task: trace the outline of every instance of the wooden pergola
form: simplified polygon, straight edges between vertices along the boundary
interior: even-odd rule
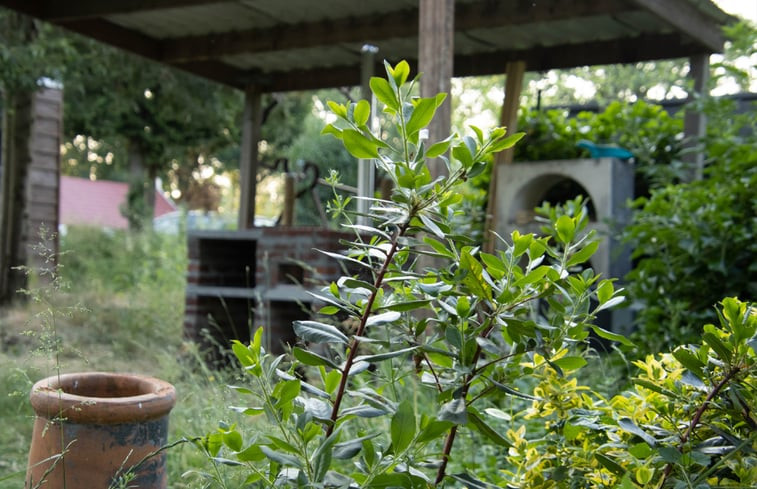
[[[253,227],[261,100],[262,93],[359,85],[371,68],[381,73],[380,60],[394,62],[405,59],[423,75],[421,86],[422,95],[450,90],[450,78],[508,73],[503,123],[513,129],[523,71],[689,57],[698,88],[703,87],[709,54],[723,49],[722,26],[734,20],[708,0],[250,0],[0,0],[1,5],[150,59],[245,91],[241,170],[242,174],[240,229]],[[450,128],[450,105],[446,102],[430,130],[430,138],[444,137]],[[703,118],[693,116],[686,122],[689,133],[702,133]],[[362,48],[368,44],[378,47],[378,53],[367,68]]]

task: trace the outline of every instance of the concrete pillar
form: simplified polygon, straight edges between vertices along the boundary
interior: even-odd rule
[[[685,148],[686,152],[684,159],[691,169],[690,174],[690,180],[698,180],[702,178],[705,155],[700,143],[706,134],[707,121],[704,112],[690,106],[686,111],[684,120]],[[695,97],[707,97],[707,85],[709,77],[709,54],[701,54],[690,57],[690,66],[689,77],[693,79],[693,87],[694,93],[689,95],[689,103],[694,102]]]

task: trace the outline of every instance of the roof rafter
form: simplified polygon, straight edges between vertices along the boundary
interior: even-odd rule
[[[688,1],[674,0],[631,0],[637,5],[651,12],[678,30],[684,33],[693,40],[697,40],[714,52],[721,51],[723,44],[723,36],[721,30],[706,19],[704,15]]]
[[[192,6],[217,3],[228,0],[106,0],[80,0],[76,2],[66,2],[58,0],[46,0],[38,4],[36,16],[42,19],[57,23],[64,23],[68,21],[103,17],[116,14],[124,14],[174,8],[188,7]]]
[[[502,74],[508,61],[524,60],[528,71],[539,71],[556,68],[570,68],[587,65],[622,63],[631,63],[648,60],[665,59],[686,57],[704,52],[702,47],[693,43],[682,46],[677,40],[678,34],[659,34],[642,38],[627,38],[622,40],[598,41],[577,44],[521,50],[499,51],[473,55],[459,55],[454,58],[454,76],[477,76]],[[360,83],[360,66],[356,64],[325,69],[302,70],[295,72],[259,74],[252,77],[252,81],[260,86],[266,92],[303,90],[309,88],[327,88],[337,86],[354,86]],[[408,60],[413,67],[417,67],[417,60]],[[375,68],[378,72],[383,69],[378,63]]]
[[[412,8],[386,14],[298,24],[268,29],[259,29],[170,39],[164,42],[163,61],[171,63],[193,60],[218,58],[229,55],[247,54],[357,42],[376,42],[386,39],[411,37],[418,33],[418,8]],[[622,0],[541,0],[537,2],[519,0],[515,2],[479,2],[457,5],[455,15],[455,30],[466,30],[541,22],[557,21],[571,18],[617,14],[637,9]]]

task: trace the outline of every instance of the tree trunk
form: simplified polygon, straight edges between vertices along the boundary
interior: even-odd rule
[[[29,167],[31,163],[30,144],[33,93],[25,91],[6,94],[3,113],[2,172],[2,182],[0,198],[0,304],[10,303],[18,290],[27,287],[26,270],[17,268],[26,266],[29,241],[29,231],[26,216],[28,211],[26,207],[28,186],[27,181]]]
[[[148,182],[148,180],[155,171],[153,167],[146,168],[144,151],[139,143],[131,140],[128,144],[128,160],[130,172],[129,191],[127,197],[127,201],[121,210],[123,215],[128,219],[130,231],[138,231],[144,229],[147,222],[151,219],[154,214],[154,184]]]

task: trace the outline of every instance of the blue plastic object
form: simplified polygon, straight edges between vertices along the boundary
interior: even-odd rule
[[[588,150],[592,158],[610,157],[625,160],[632,158],[633,154],[629,151],[616,145],[596,144],[587,140],[580,140],[577,144],[577,146]]]

